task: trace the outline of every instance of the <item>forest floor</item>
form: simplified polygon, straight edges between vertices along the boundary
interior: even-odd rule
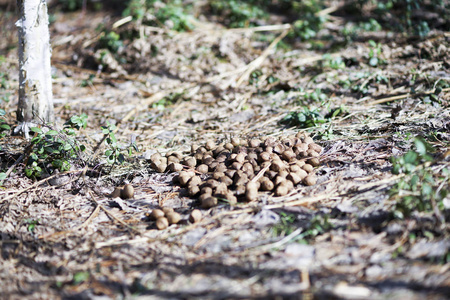
[[[214,22],[200,20],[193,31],[177,33],[166,29],[125,23],[117,30],[146,33],[118,50],[127,62],[120,63],[98,50],[99,24],[112,24],[121,18],[88,11],[85,15],[78,13],[56,13],[50,26],[53,48],[55,123],[50,129],[60,130],[72,116],[87,114],[87,126],[76,132],[76,140],[87,148],[73,161],[69,171],[57,173],[50,164],[44,165],[38,178],[25,177],[26,163],[37,150],[29,140],[6,132],[0,140],[1,172],[8,172],[0,191],[0,299],[55,299],[192,298],[369,299],[447,299],[450,294],[450,197],[448,193],[450,172],[450,33],[434,30],[425,39],[386,31],[359,31],[355,37],[343,36],[339,30],[348,24],[343,17],[331,17],[313,43],[289,39],[287,25],[229,30]],[[164,154],[174,151],[190,154],[192,144],[203,144],[210,140],[226,142],[235,137],[246,138],[289,137],[300,132],[308,133],[323,149],[320,155],[320,165],[314,169],[318,183],[310,186],[299,184],[287,195],[277,197],[273,193],[260,192],[257,200],[230,205],[224,201],[209,209],[199,208],[198,200],[187,196],[184,189],[173,183],[174,172],[159,173],[151,168],[150,157],[157,152]],[[8,124],[14,126],[18,84],[18,64],[14,15],[3,14],[0,71],[0,106],[7,113],[3,117]],[[183,217],[180,223],[159,231],[148,215],[157,207],[171,207]],[[134,185],[134,197],[126,200],[109,197],[114,188],[126,183]],[[105,150],[118,150],[113,158],[126,160],[123,164],[109,164],[105,158]],[[202,211],[202,219],[194,224],[186,220],[195,207]],[[113,135],[118,140],[107,145],[105,139]],[[104,69],[97,69],[100,60]]]

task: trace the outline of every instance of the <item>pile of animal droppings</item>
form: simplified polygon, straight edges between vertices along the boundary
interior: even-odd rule
[[[173,181],[186,189],[190,197],[198,197],[202,208],[210,208],[216,206],[219,201],[225,201],[232,205],[240,201],[253,201],[258,200],[258,191],[273,192],[275,196],[285,196],[297,185],[301,183],[308,186],[315,185],[317,180],[314,170],[320,163],[319,159],[322,147],[314,142],[312,138],[306,134],[299,132],[298,134],[282,138],[268,137],[262,140],[257,138],[246,140],[235,137],[228,142],[220,143],[210,140],[201,146],[193,144],[191,148],[191,153],[185,156],[180,152],[169,152],[164,156],[159,153],[155,153],[150,157],[151,167],[158,172],[178,172]]]

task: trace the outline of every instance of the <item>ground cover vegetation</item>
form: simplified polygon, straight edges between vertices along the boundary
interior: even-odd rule
[[[148,0],[111,1],[65,0],[49,2],[56,123],[33,127],[31,140],[12,135],[17,104],[18,70],[15,1],[2,0],[0,16],[0,198],[0,293],[7,298],[136,298],[150,296],[173,298],[336,298],[445,299],[450,293],[449,258],[450,178],[450,5],[444,0],[329,1],[245,0],[222,1]]]

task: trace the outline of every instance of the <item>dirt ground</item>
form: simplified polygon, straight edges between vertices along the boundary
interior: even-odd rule
[[[118,30],[146,33],[139,38],[126,42],[120,52],[125,61],[98,56],[99,24],[112,24],[123,17],[89,10],[85,13],[56,13],[50,26],[53,48],[55,123],[52,128],[59,129],[74,115],[87,114],[87,127],[77,132],[77,140],[87,148],[73,163],[69,172],[47,174],[31,179],[24,175],[25,163],[33,148],[23,137],[7,134],[0,139],[1,172],[9,172],[0,189],[0,299],[7,299],[204,299],[448,299],[450,294],[449,186],[450,142],[450,33],[436,29],[424,38],[380,30],[362,31],[350,41],[338,30],[349,23],[345,16],[333,15],[313,41],[299,41],[286,36],[289,28],[276,20],[270,28],[227,29],[211,20],[199,18],[193,31],[176,33],[167,29],[124,23]],[[287,137],[300,132],[308,133],[324,150],[320,153],[320,166],[314,168],[318,183],[309,187],[299,183],[288,195],[278,197],[269,192],[260,192],[257,200],[230,205],[223,202],[210,209],[199,208],[199,201],[173,182],[174,172],[157,173],[151,166],[150,157],[157,152],[164,154],[177,150],[188,156],[192,144],[203,144],[210,140],[226,142],[235,137],[246,138]],[[6,122],[14,127],[18,84],[15,15],[4,13],[1,18],[0,69],[3,79],[0,91]],[[118,149],[126,155],[122,165],[106,163],[104,152],[108,149],[102,127],[115,124]],[[181,222],[159,231],[148,215],[157,207],[171,207],[182,216]],[[414,158],[412,172],[393,172],[393,163],[406,168],[406,162],[393,161],[391,157],[402,158],[409,151],[423,155]],[[129,182],[135,190],[133,199],[110,198],[111,191]],[[198,223],[188,222],[188,216],[195,207],[204,215]],[[128,155],[129,145],[138,146]],[[426,144],[426,155],[418,148]]]

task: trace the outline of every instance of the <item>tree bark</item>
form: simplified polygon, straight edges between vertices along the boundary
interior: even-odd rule
[[[49,37],[47,5],[46,0],[17,0],[20,18],[16,23],[19,34],[19,100],[17,112],[18,127],[15,129],[16,133],[23,133],[28,139],[28,133],[30,128],[38,124],[52,122],[54,121],[51,68],[51,49]]]

